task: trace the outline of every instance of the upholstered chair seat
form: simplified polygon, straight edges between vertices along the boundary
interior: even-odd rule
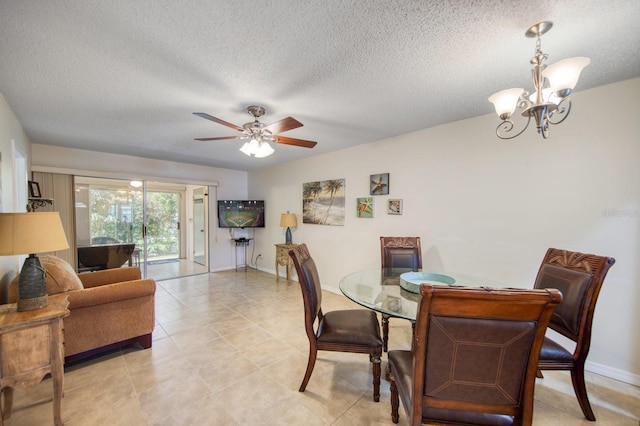
[[[544,341],[541,351],[540,358],[546,361],[557,362],[568,362],[572,363],[574,361],[573,354],[561,345],[557,343],[551,339],[547,337]]]
[[[372,330],[380,327],[376,316],[373,311],[359,309],[357,310],[344,310],[332,311],[325,313],[319,324],[316,338],[318,342],[357,345],[369,347],[381,344],[380,336],[371,333]]]

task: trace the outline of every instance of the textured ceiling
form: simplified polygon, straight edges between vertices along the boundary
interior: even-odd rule
[[[592,64],[584,70],[576,91],[640,76],[640,2],[636,0],[495,1],[281,0],[260,1],[170,0],[0,0],[0,89],[32,142],[244,170],[260,168],[492,112],[487,96],[506,87],[531,87],[529,59],[533,56],[536,41],[523,36],[528,27],[542,20],[554,21],[554,28],[541,39],[549,64],[571,56],[589,56]],[[319,141],[314,149],[275,145],[276,153],[264,159],[249,158],[238,151],[242,143],[236,140],[201,142],[192,139],[233,135],[234,130],[192,115],[201,111],[238,125],[252,120],[245,108],[256,103],[268,109],[261,121],[270,123],[291,115],[305,125],[283,135]]]

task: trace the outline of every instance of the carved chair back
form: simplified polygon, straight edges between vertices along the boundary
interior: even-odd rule
[[[412,401],[410,424],[433,421],[447,421],[474,424],[484,415],[494,416],[490,423],[499,425],[502,420],[512,418],[514,424],[530,424],[533,410],[533,396],[538,358],[546,329],[553,311],[563,297],[556,289],[538,290],[492,289],[421,285],[421,298],[419,302],[414,341],[413,366],[413,395],[419,396]]]

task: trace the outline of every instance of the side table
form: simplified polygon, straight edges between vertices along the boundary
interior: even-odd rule
[[[289,255],[289,250],[299,246],[299,244],[275,244],[276,248],[276,258],[275,262],[276,276],[276,281],[278,282],[280,277],[279,274],[279,266],[286,266],[286,274],[287,282],[291,281],[290,280],[291,274],[291,270],[293,266],[293,262]]]
[[[0,425],[11,416],[14,389],[24,389],[39,384],[47,373],[51,374],[53,385],[53,406],[54,422],[56,426],[62,425],[61,412],[61,401],[63,394],[64,364],[63,333],[63,318],[69,315],[67,294],[48,296],[48,306],[37,310],[18,312],[16,304],[0,305],[0,395],[4,395],[4,402],[0,417]]]

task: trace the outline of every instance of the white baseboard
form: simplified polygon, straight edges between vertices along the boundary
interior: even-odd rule
[[[585,370],[597,374],[613,379],[630,384],[636,386],[640,386],[640,375],[633,374],[633,373],[621,370],[608,366],[592,362],[587,361],[585,365]]]
[[[340,290],[339,288],[329,287],[323,287],[323,291],[324,290],[337,294],[344,295]]]

